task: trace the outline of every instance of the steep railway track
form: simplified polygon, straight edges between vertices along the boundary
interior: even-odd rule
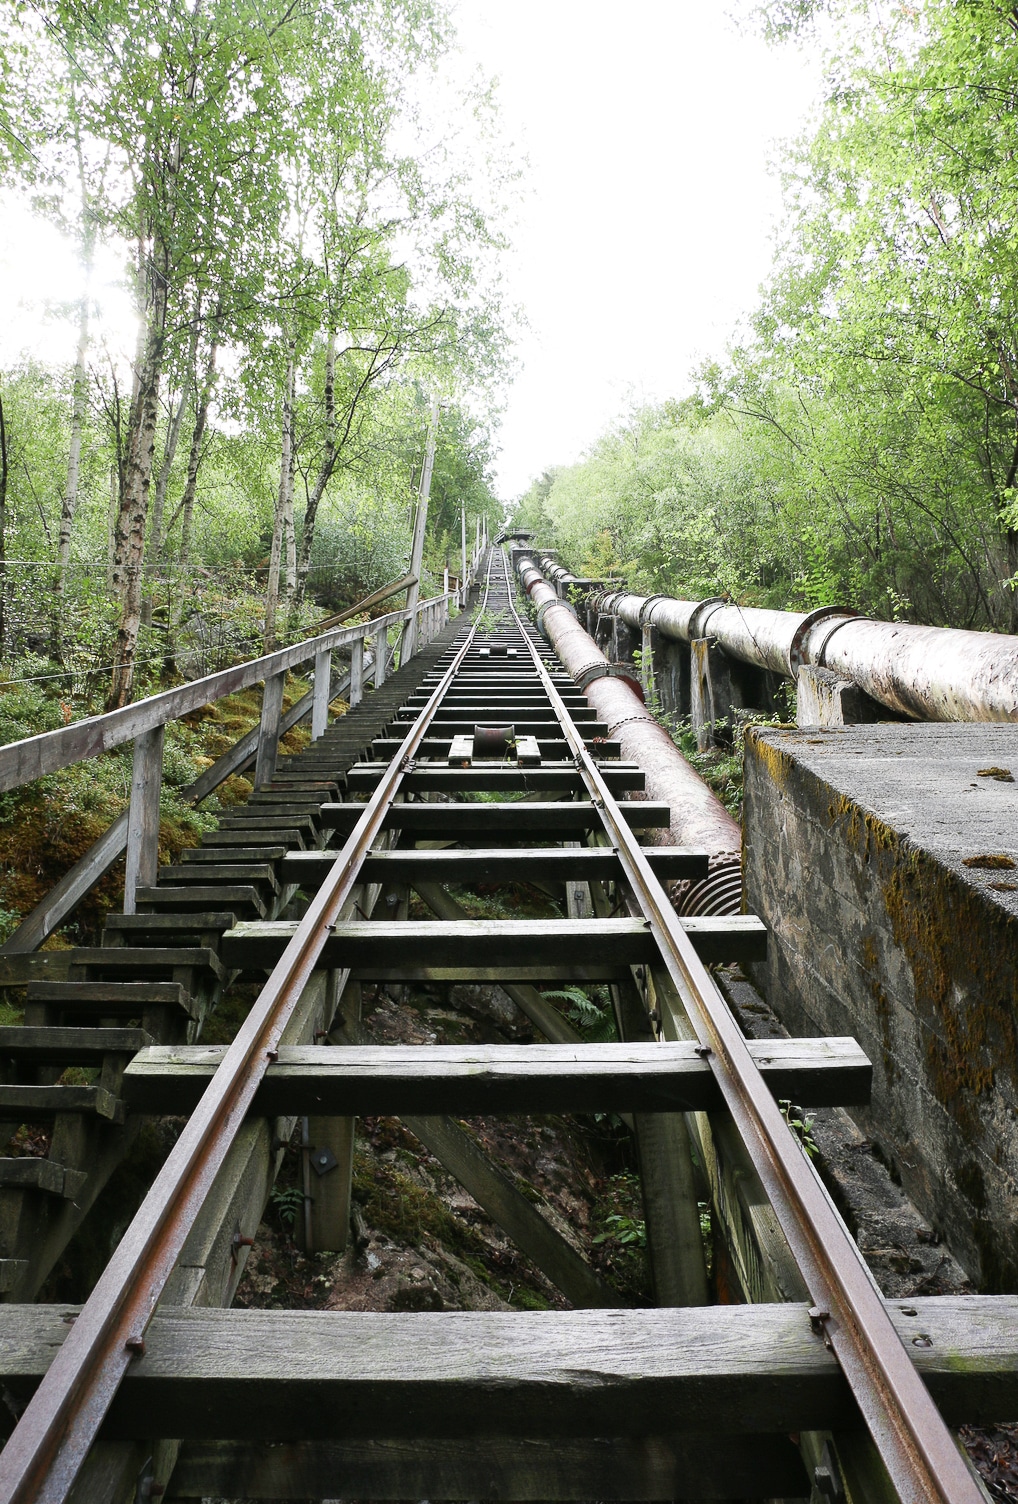
[[[377,1497],[652,1498],[792,1493],[805,1477],[788,1432],[819,1467],[826,1434],[851,1434],[860,1416],[899,1498],[964,1502],[982,1497],[922,1377],[943,1386],[931,1302],[891,1311],[774,1098],[848,1104],[865,1088],[866,1064],[851,1041],[793,1041],[763,1049],[744,1040],[708,966],[758,956],[767,938],[752,915],[678,918],[662,883],[706,874],[704,853],[642,843],[640,834],[668,824],[668,808],[640,798],[643,781],[516,605],[505,554],[491,552],[479,620],[460,621],[302,754],[279,762],[272,778],[195,851],[138,893],[138,913],[110,917],[102,947],[74,952],[70,980],[30,985],[24,1025],[0,1030],[4,1119],[52,1125],[46,1158],[4,1163],[0,1209],[7,1231],[4,1287],[20,1301],[0,1308],[0,1356],[9,1404],[26,1405],[0,1456],[0,1502],[123,1497],[127,1486],[161,1490],[184,1443],[208,1442],[209,1492]],[[580,1309],[522,1315],[239,1312],[228,1309],[289,1128],[306,1116],[329,1163],[305,1209],[309,1240],[346,1237],[353,1117],[398,1113]],[[461,1114],[596,1110],[626,1113],[639,1146],[658,1311],[618,1311],[594,1271],[455,1129]],[[701,1190],[689,1142],[727,1116],[809,1295],[781,1306],[710,1307],[697,1207]],[[359,983],[484,981],[503,986],[550,1042],[522,1047],[371,1047],[358,1024]],[[188,1121],[81,1311],[28,1305],[146,1114],[186,1116]],[[523,879],[562,895],[568,917],[535,921],[467,918],[448,885]],[[586,1046],[539,990],[563,982],[609,985],[621,1044]],[[228,1048],[188,1044],[233,980],[269,977]],[[958,1351],[968,1341],[962,1316],[939,1308]],[[436,917],[407,918],[410,887]],[[90,1068],[89,1085],[60,1080],[71,1065]]]

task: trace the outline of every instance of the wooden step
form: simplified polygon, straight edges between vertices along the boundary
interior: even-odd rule
[[[281,1046],[255,1098],[252,1111],[265,1116],[475,1114],[714,1111],[723,1107],[723,1098],[708,1062],[697,1055],[695,1042],[631,1044],[440,1046]],[[815,1107],[867,1105],[872,1083],[872,1067],[857,1042],[849,1038],[751,1041],[749,1049],[774,1096]],[[123,1077],[122,1095],[129,1107],[142,1112],[177,1114],[192,1111],[226,1052],[226,1046],[153,1046],[134,1056]]]
[[[366,881],[461,883],[524,882],[540,877],[567,882],[619,879],[622,871],[617,853],[609,848],[513,848],[371,851],[360,871]],[[679,847],[645,847],[644,855],[660,880],[701,879],[708,875],[708,853]],[[281,870],[284,881],[313,886],[320,883],[336,859],[336,851],[294,852],[283,859]]]
[[[24,1062],[49,1064],[56,1060],[64,1067],[71,1065],[98,1065],[108,1055],[132,1055],[153,1044],[152,1037],[142,1028],[51,1026],[38,1027],[4,1026],[0,1028],[0,1057]]]
[[[616,1437],[645,1434],[665,1417],[680,1417],[684,1434],[710,1436],[720,1449],[726,1436],[859,1427],[858,1410],[835,1356],[812,1329],[806,1302],[755,1305],[526,1312],[370,1312],[194,1308],[157,1310],[145,1334],[145,1351],[128,1366],[103,1432],[112,1437],[216,1438],[263,1442],[342,1437]],[[888,1315],[948,1424],[990,1425],[1018,1411],[1018,1296],[913,1297],[886,1302]],[[17,1399],[28,1399],[73,1325],[75,1306],[0,1305],[0,1381]]]
[[[47,1121],[59,1114],[94,1114],[119,1124],[124,1122],[124,1104],[105,1088],[95,1085],[0,1085],[0,1119],[21,1122]]]
[[[164,945],[173,938],[177,946],[215,947],[221,934],[235,925],[237,917],[232,911],[220,909],[213,911],[205,910],[183,913],[169,913],[147,912],[128,914],[112,912],[106,916],[102,941],[104,950],[121,947],[125,943]]]
[[[123,982],[109,981],[71,981],[67,982],[33,982],[27,987],[26,1000],[27,1005],[45,1005],[55,1011],[81,1017],[141,1017],[148,1009],[162,1007],[181,1011],[193,1018],[198,1016],[195,1004],[182,983],[170,981]],[[104,960],[107,952],[97,951],[98,955]]]
[[[286,828],[270,828],[266,830],[263,844],[258,844],[258,832],[250,827],[219,829],[213,833],[208,833],[203,839],[204,850],[212,850],[219,854],[231,847],[240,848],[240,853],[245,860],[273,859],[270,855],[280,848],[284,849],[295,846],[306,846],[305,832],[292,827]]]
[[[74,1200],[89,1178],[85,1170],[70,1169],[48,1158],[26,1157],[0,1158],[0,1188],[7,1190],[35,1190],[59,1197]]]
[[[272,833],[282,827],[300,831],[307,835],[314,835],[317,821],[302,809],[294,809],[289,806],[282,806],[272,813],[262,813],[242,807],[235,813],[224,814],[219,817],[218,834],[241,830]]]
[[[525,976],[542,967],[605,966],[610,973],[621,967],[652,962],[659,956],[648,924],[639,918],[569,920],[357,921],[334,925],[319,965],[353,968],[376,979],[411,979],[450,969],[468,976],[481,976],[497,970],[505,976]],[[680,923],[700,956],[707,964],[765,960],[767,929],[755,915],[683,918]],[[298,927],[296,921],[242,923],[224,934],[221,954],[225,965],[239,967],[273,965]]]
[[[226,849],[209,846],[186,848],[181,852],[181,866],[194,863],[227,864],[236,872],[235,864],[250,863],[267,864],[280,859],[287,853],[288,846],[281,845],[241,847]],[[243,871],[240,875],[251,876],[252,880],[265,880],[262,875]],[[177,875],[176,865],[160,869],[160,876],[163,872]],[[272,877],[271,869],[266,867],[270,881]]]
[[[216,902],[226,904],[238,915],[252,909],[258,917],[265,918],[268,910],[257,887],[250,885],[244,886],[225,882],[220,886],[208,886],[196,883],[183,886],[172,886],[161,884],[157,887],[136,889],[135,899],[139,911],[177,910],[200,909]],[[189,868],[186,875],[191,876],[192,872]]]
[[[226,970],[215,952],[209,947],[167,946],[133,947],[77,947],[74,952],[74,968],[79,969],[96,969],[106,972],[132,971],[147,976],[160,972],[186,970],[210,972],[222,983],[226,980]]]

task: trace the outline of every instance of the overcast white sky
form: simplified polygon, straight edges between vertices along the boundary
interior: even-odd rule
[[[773,49],[728,22],[721,0],[505,0],[460,0],[455,9],[463,48],[490,75],[498,75],[505,132],[525,150],[531,164],[509,274],[512,291],[531,324],[518,349],[523,366],[510,393],[502,430],[499,488],[506,499],[519,494],[547,465],[572,462],[631,401],[682,395],[690,367],[702,356],[721,351],[738,318],[750,309],[770,263],[770,235],[780,202],[778,184],[766,169],[777,139],[796,133],[819,87],[819,66],[792,47]]]
[[[521,368],[509,395],[502,427],[498,485],[505,500],[516,496],[549,465],[570,463],[632,402],[683,394],[689,369],[700,357],[721,351],[738,318],[751,308],[770,261],[770,236],[779,206],[778,185],[766,168],[777,141],[797,131],[819,86],[818,65],[793,48],[772,49],[728,21],[723,0],[557,0],[458,0],[454,8],[465,62],[498,79],[504,133],[529,159],[513,249],[504,266],[510,294],[530,323],[518,346]],[[56,315],[51,301],[75,298],[80,279],[71,250],[54,231],[8,208],[0,217],[0,360],[27,349],[55,363],[73,360],[74,325]],[[130,328],[130,308],[113,254],[101,262],[94,287],[109,330]]]

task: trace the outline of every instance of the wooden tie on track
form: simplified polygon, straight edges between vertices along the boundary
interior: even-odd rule
[[[94,1500],[165,1496],[560,1499],[801,1496],[810,1489],[802,1458],[840,1483],[879,1467],[860,1429],[859,1406],[902,1498],[968,1500],[980,1496],[934,1411],[910,1434],[912,1396],[884,1400],[882,1378],[860,1380],[843,1332],[865,1301],[809,1307],[819,1253],[802,1254],[788,1210],[800,1171],[774,1186],[775,1219],[762,1189],[756,1122],[734,1094],[724,1033],[703,1038],[703,963],[759,958],[767,938],[754,916],[676,920],[659,882],[706,873],[704,853],[641,845],[633,836],[669,824],[667,807],[642,799],[643,773],[626,763],[541,639],[514,615],[503,556],[492,554],[485,605],[500,627],[481,638],[463,617],[298,756],[289,758],[197,848],[137,892],[137,913],[109,917],[101,947],[72,952],[68,979],[29,985],[24,1027],[0,1029],[2,1115],[11,1123],[53,1124],[46,1159],[1,1162],[0,1377],[10,1409],[29,1404],[0,1457],[0,1501]],[[336,1164],[319,1180],[310,1233],[325,1248],[346,1240],[354,1116],[397,1113],[578,1309],[566,1312],[397,1314],[230,1311],[229,1307],[293,1120],[303,1115]],[[620,1310],[593,1268],[455,1123],[462,1114],[612,1110],[626,1115],[639,1151],[657,1311]],[[894,1345],[916,1363],[949,1420],[998,1419],[1018,1403],[1014,1341],[1005,1336],[1009,1302],[924,1300],[887,1312]],[[361,981],[496,981],[547,1037],[546,1045],[420,1048],[371,1045],[358,1020]],[[186,1128],[84,1308],[28,1306],[147,1114],[189,1115]],[[844,1106],[867,1100],[870,1068],[853,1040],[799,1040],[750,1045],[747,1068],[765,1096]],[[562,899],[568,918],[534,921],[470,920],[445,887],[451,883],[531,881]],[[753,1305],[709,1307],[691,1141]],[[554,981],[608,983],[622,1044],[586,1045],[538,989]],[[201,1045],[200,1027],[232,979],[271,976],[230,1048]],[[478,724],[515,727],[515,742],[498,761],[463,751]],[[70,1064],[99,1068],[88,1086],[60,1082]],[[436,917],[406,918],[410,886]],[[886,1360],[886,1334],[876,1332],[874,1371]],[[817,1179],[782,1123],[810,1186]],[[852,1261],[829,1278],[852,1286]],[[895,1497],[872,1481],[866,1498]]]

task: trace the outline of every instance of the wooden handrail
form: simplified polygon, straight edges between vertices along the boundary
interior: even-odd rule
[[[322,653],[363,640],[406,620],[408,613],[402,609],[358,625],[334,629],[291,646],[160,693],[120,709],[79,721],[58,729],[0,747],[0,792],[5,792],[77,762],[91,758],[260,681],[270,679]],[[419,603],[418,612],[431,608],[438,601],[452,598],[441,596]]]

